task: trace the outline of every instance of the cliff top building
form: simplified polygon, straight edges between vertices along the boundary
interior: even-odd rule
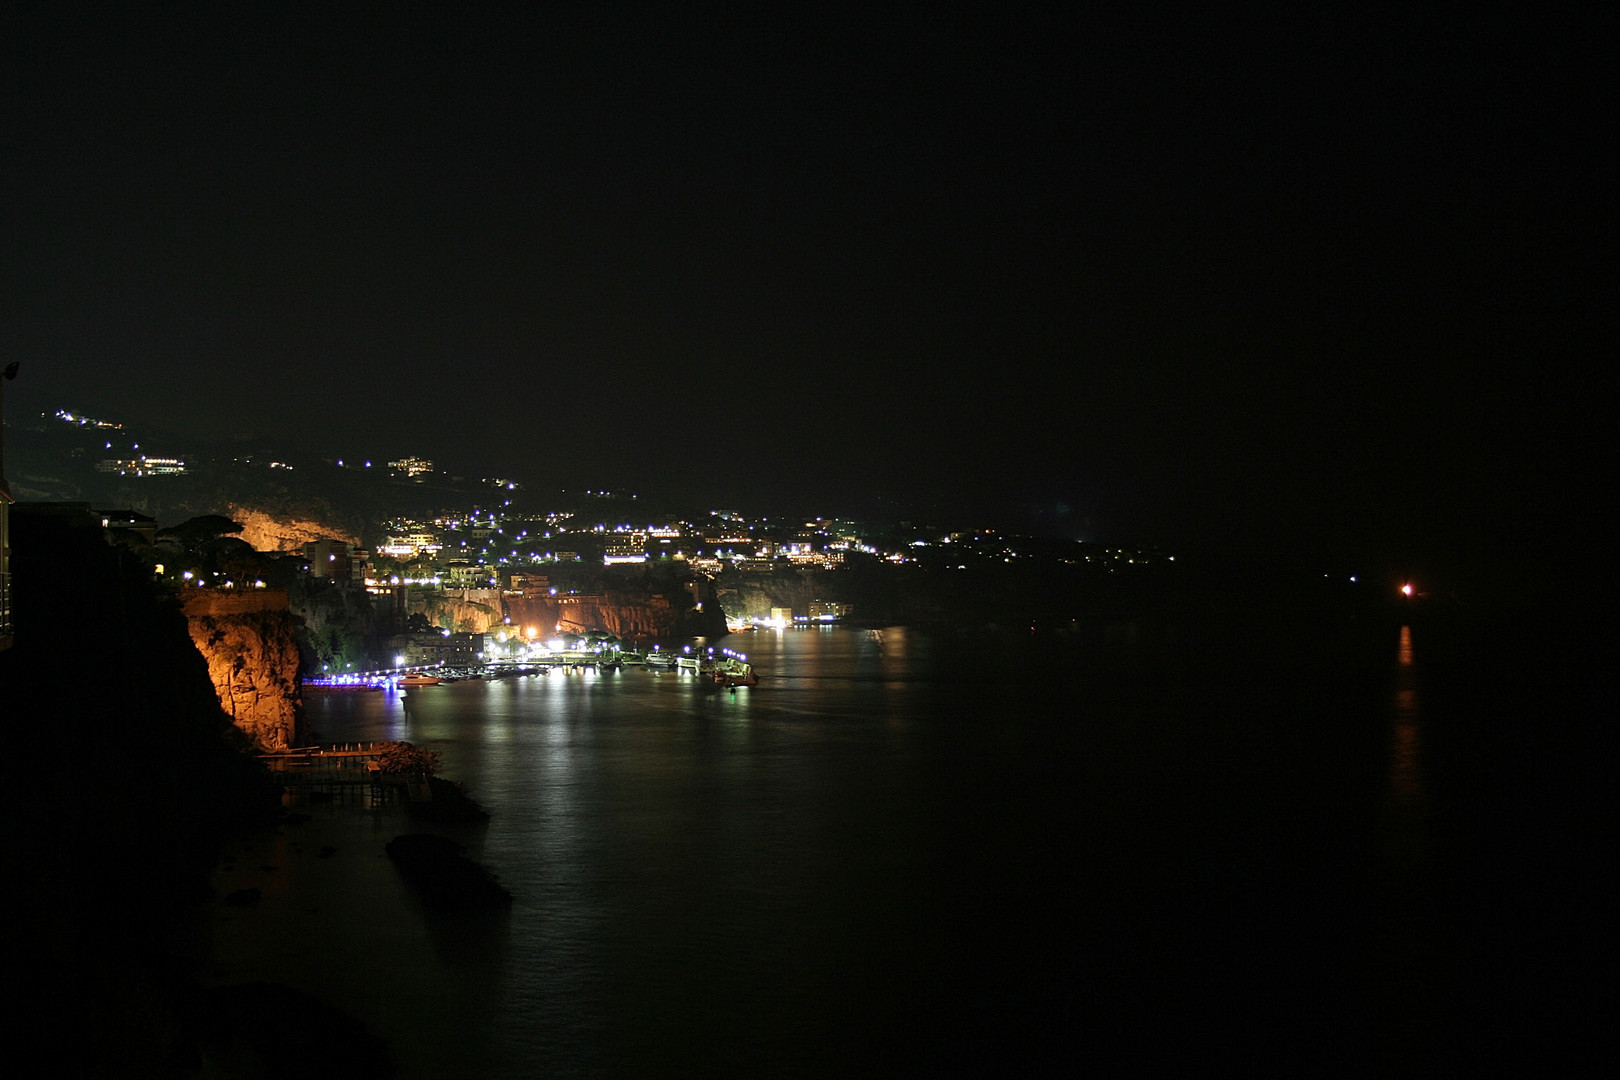
[[[382,553],[395,557],[412,557],[423,554],[433,555],[438,553],[444,547],[436,534],[428,530],[418,530],[404,533],[390,533],[381,549]]]
[[[364,581],[368,552],[344,541],[323,539],[304,544],[303,553],[309,564],[311,577],[329,578],[347,583]]]
[[[187,467],[183,459],[140,455],[132,458],[104,459],[95,466],[96,471],[124,476],[148,477],[153,476],[178,475],[187,473]]]
[[[388,467],[398,473],[403,473],[407,478],[417,482],[422,482],[422,478],[433,472],[434,464],[431,460],[413,456],[403,458],[388,462]]]
[[[617,532],[604,544],[603,565],[611,565],[625,563],[641,563],[646,561],[647,535],[644,531],[632,531],[628,532]]]
[[[487,586],[496,581],[498,576],[494,568],[484,564],[461,561],[454,561],[445,565],[445,576],[449,584],[454,587],[469,588]]]
[[[111,532],[125,532],[135,534],[148,546],[154,542],[157,525],[155,518],[127,509],[103,511],[101,517],[102,526]]]

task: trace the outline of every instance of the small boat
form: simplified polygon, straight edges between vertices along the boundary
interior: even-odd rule
[[[732,658],[726,658],[716,662],[706,672],[716,684],[721,687],[754,686],[758,685],[758,678],[751,664]]]
[[[443,680],[420,671],[413,671],[405,674],[399,681],[399,685],[406,687],[429,686],[437,685]]]

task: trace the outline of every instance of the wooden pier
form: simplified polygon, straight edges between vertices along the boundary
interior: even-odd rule
[[[339,801],[366,799],[373,806],[391,802],[401,793],[412,801],[429,801],[431,793],[426,779],[381,772],[379,760],[386,744],[348,744],[334,747],[302,747],[258,755],[294,797]]]

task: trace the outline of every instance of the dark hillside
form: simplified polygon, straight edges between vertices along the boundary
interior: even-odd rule
[[[175,598],[157,585],[127,551],[107,545],[97,521],[68,512],[18,505],[12,519],[16,646],[0,656],[0,692],[10,743],[6,869],[16,916],[12,959],[28,1014],[20,1028],[50,1045],[54,1070],[73,1075],[142,1075],[168,1067],[183,1045],[181,995],[189,972],[176,933],[200,897],[206,871],[226,831],[278,814],[276,794],[221,709]]]

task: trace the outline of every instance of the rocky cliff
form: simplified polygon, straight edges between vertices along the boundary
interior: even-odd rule
[[[232,502],[224,514],[244,527],[238,536],[257,550],[274,552],[301,551],[305,543],[326,539],[335,539],[359,545],[359,538],[343,525],[329,520],[301,517],[284,513],[273,513],[262,509]]]
[[[725,633],[724,615],[710,592],[702,606],[674,603],[667,595],[612,591],[594,595],[552,596],[535,591],[505,597],[507,613],[515,627],[535,627],[541,639],[561,634],[603,630],[625,639],[645,638],[662,639],[697,636],[718,636]]]
[[[774,609],[787,608],[802,616],[808,613],[812,602],[819,600],[833,600],[848,602],[846,591],[836,589],[847,576],[820,571],[801,572],[796,570],[784,570],[768,574],[750,574],[731,570],[722,575],[717,591],[720,602],[728,614],[734,617],[761,619],[768,618]]]
[[[6,892],[19,931],[7,941],[7,974],[22,991],[8,1042],[24,1058],[47,1056],[56,1075],[153,1076],[197,1075],[210,1018],[198,1015],[198,1004],[215,999],[197,981],[191,943],[203,944],[193,920],[227,833],[239,827],[274,825],[280,812],[280,791],[223,712],[174,590],[155,580],[149,564],[126,546],[108,543],[99,518],[80,507],[13,507],[11,534],[16,644],[0,653],[0,705],[15,766],[7,772],[6,797],[14,819],[6,834]],[[66,644],[94,642],[94,663]]]
[[[185,595],[184,608],[192,641],[206,661],[210,677],[222,707],[234,724],[261,750],[283,749],[303,742],[306,733],[299,684],[300,657],[295,617],[290,613],[286,594],[277,590],[257,590],[250,592],[218,592],[197,589]]]
[[[463,589],[429,590],[412,588],[407,595],[407,614],[422,613],[431,625],[459,632],[484,633],[503,625],[502,593],[495,589]]]

